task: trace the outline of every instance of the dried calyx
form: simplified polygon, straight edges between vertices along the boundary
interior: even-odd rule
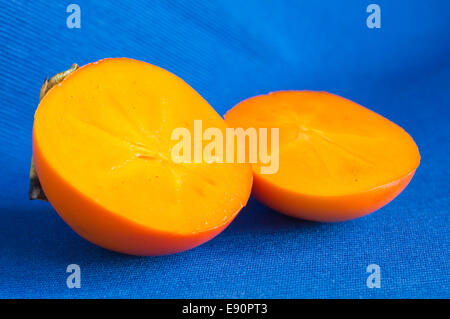
[[[43,190],[36,172],[33,158],[32,157],[30,168],[30,178],[29,195],[29,199],[31,200],[40,199],[38,200],[48,201],[48,200]],[[69,75],[78,69],[78,64],[73,64],[70,69],[59,73],[55,75],[49,79],[47,78],[44,83],[42,87],[40,93],[39,100],[40,102],[50,89],[56,85],[61,82]]]

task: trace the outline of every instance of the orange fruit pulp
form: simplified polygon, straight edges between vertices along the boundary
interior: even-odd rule
[[[201,120],[204,128],[213,127],[225,131],[226,123],[199,94],[181,79],[169,72],[147,63],[125,58],[114,58],[92,63],[78,69],[49,91],[41,101],[35,115],[33,131],[33,155],[38,176],[46,196],[57,212],[79,235],[96,244],[114,251],[137,255],[160,255],[178,252],[192,248],[212,238],[224,229],[246,203],[250,195],[252,182],[252,173],[250,164],[214,163],[176,163],[171,160],[171,149],[177,142],[170,138],[173,130],[180,127],[191,129],[195,120]]]
[[[253,164],[254,176],[253,194],[263,203],[280,212],[296,217],[316,221],[334,222],[348,220],[368,214],[380,208],[391,201],[407,186],[420,162],[420,155],[417,147],[413,140],[401,127],[372,111],[344,98],[324,92],[300,91],[281,91],[247,99],[237,105],[224,116],[226,121],[232,128],[279,128],[279,170],[273,174],[261,174],[261,162]]]

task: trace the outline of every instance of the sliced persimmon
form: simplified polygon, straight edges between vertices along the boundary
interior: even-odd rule
[[[79,235],[100,246],[123,253],[139,255],[158,255],[179,252],[196,246],[210,239],[219,233],[227,226],[246,203],[251,192],[252,178],[251,166],[247,164],[207,163],[176,163],[171,157],[171,149],[178,142],[170,137],[175,128],[191,128],[195,120],[201,120],[204,128],[213,127],[225,131],[226,123],[201,96],[180,78],[158,67],[131,59],[117,58],[104,60],[81,67],[51,89],[41,101],[35,115],[33,134],[33,153],[37,174],[45,194],[58,213]]]
[[[274,174],[260,174],[261,162],[253,164],[254,174],[254,196],[273,209],[292,216],[315,221],[343,221],[369,214],[390,202],[407,186],[420,162],[420,154],[414,141],[401,127],[372,111],[344,98],[324,92],[300,91],[281,91],[247,99],[237,105],[224,116],[230,127],[255,128],[279,128],[279,170]]]

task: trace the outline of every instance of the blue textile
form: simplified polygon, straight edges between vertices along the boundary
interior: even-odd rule
[[[450,0],[375,0],[381,9],[381,29],[369,29],[366,24],[368,1],[264,1],[258,0],[234,1],[75,1],[81,7],[81,29],[69,29],[66,25],[68,1],[46,1],[0,0],[0,298],[22,297],[107,298],[111,297],[186,298],[371,298],[450,297],[449,213],[450,25]],[[278,214],[252,199],[229,228],[208,243],[189,251],[171,256],[139,258],[116,254],[95,246],[77,236],[58,216],[49,204],[27,199],[33,116],[41,86],[45,77],[66,69],[75,62],[81,65],[104,58],[123,56],[142,60],[165,68],[181,77],[195,89],[222,115],[235,104],[248,97],[281,89],[306,89],[330,91],[366,106],[399,124],[414,138],[421,152],[422,162],[413,180],[403,193],[390,204],[371,215],[349,222],[330,224],[301,221]],[[81,289],[68,289],[66,268],[70,263],[81,266]],[[366,266],[377,263],[381,269],[381,288],[368,289]]]

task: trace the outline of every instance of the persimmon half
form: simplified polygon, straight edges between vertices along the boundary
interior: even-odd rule
[[[252,172],[250,164],[216,163],[177,163],[171,159],[171,148],[178,142],[170,137],[175,128],[191,129],[195,120],[201,120],[204,128],[213,127],[225,131],[226,123],[200,95],[180,78],[165,70],[147,63],[125,58],[113,58],[86,65],[74,71],[51,89],[42,99],[35,114],[33,133],[33,156],[38,178],[48,200],[63,219],[78,234],[95,244],[114,251],[136,255],[160,255],[180,252],[194,247],[214,237],[228,225],[246,203],[250,195],[252,182]]]
[[[325,92],[301,91],[280,91],[247,99],[237,105],[224,116],[229,127],[254,128],[279,128],[279,170],[273,174],[261,174],[261,162],[253,163],[254,177],[253,195],[262,202],[273,209],[291,216],[314,221],[331,222],[348,220],[368,214],[382,207],[392,200],[405,188],[412,178],[420,162],[420,154],[414,141],[402,128],[376,113],[347,99]]]

